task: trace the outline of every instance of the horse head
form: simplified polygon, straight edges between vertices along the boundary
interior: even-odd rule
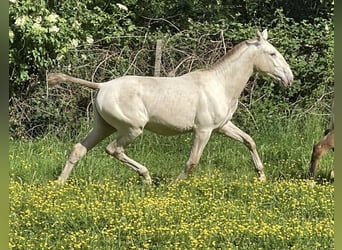
[[[288,64],[281,53],[270,43],[267,41],[268,35],[267,30],[264,30],[261,34],[258,30],[256,40],[252,40],[255,45],[256,45],[258,53],[257,54],[254,67],[257,71],[265,73],[276,79],[280,81],[284,87],[291,85],[293,78],[293,74]]]

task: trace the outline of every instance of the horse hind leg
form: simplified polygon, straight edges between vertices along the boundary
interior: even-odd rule
[[[108,124],[95,112],[95,120],[94,127],[86,137],[83,141],[74,145],[62,171],[60,175],[57,180],[57,184],[64,184],[71,172],[73,168],[79,160],[85,156],[88,151],[105,138],[114,132],[116,130]]]
[[[141,176],[144,178],[144,182],[149,185],[152,184],[152,180],[149,173],[148,169],[144,166],[130,158],[124,153],[124,148],[134,141],[135,138],[139,136],[142,132],[142,128],[131,128],[124,131],[125,132],[122,131],[118,132],[118,136],[116,140],[108,145],[106,148],[106,152],[110,155],[114,156],[117,159],[135,171]]]

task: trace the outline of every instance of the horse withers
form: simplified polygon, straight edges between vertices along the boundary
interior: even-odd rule
[[[147,168],[126,155],[124,149],[138,137],[145,129],[163,135],[175,135],[189,132],[193,133],[193,142],[189,157],[184,169],[175,180],[184,179],[198,163],[205,147],[212,133],[216,132],[244,143],[251,153],[255,169],[260,180],[265,180],[264,168],[257,151],[255,142],[251,137],[232,123],[232,117],[237,108],[239,97],[253,73],[257,71],[267,74],[280,81],[285,88],[293,82],[293,74],[287,62],[278,50],[267,41],[268,33],[265,29],[262,33],[258,32],[256,38],[244,41],[235,46],[219,61],[206,69],[198,70],[175,77],[124,76],[104,83],[96,83],[59,73],[49,73],[47,79],[50,86],[63,82],[70,82],[75,83],[98,90],[94,107],[94,124],[93,128],[83,141],[74,145],[63,170],[58,179],[58,183],[65,183],[74,165],[91,149],[106,137],[116,132],[116,139],[106,147],[106,152],[131,168],[144,178],[145,183],[151,184],[152,180]]]

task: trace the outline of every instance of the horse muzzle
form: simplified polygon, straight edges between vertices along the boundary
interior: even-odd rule
[[[284,76],[282,77],[281,78],[282,85],[285,87],[291,86],[291,85],[293,81],[293,74],[291,70],[287,70],[289,71],[284,72]]]
[[[291,85],[293,81],[293,74],[291,70],[290,69],[286,69],[286,70],[281,71],[277,74],[274,75],[270,74],[268,74],[272,76],[281,82],[282,86],[286,87],[291,86]]]

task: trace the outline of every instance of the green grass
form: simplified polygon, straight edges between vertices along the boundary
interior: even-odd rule
[[[190,150],[191,138],[189,134],[175,137],[163,137],[146,132],[127,149],[127,154],[148,167],[152,177],[158,184],[148,188],[143,185],[139,176],[127,167],[105,153],[104,148],[114,138],[108,138],[84,157],[74,169],[65,186],[57,187],[53,181],[59,176],[70,149],[82,137],[63,141],[52,135],[36,140],[10,141],[10,246],[14,249],[280,249],[333,249],[334,201],[333,197],[334,187],[326,178],[332,168],[333,154],[329,153],[321,160],[316,181],[307,179],[307,172],[313,144],[322,137],[323,129],[317,121],[292,121],[269,122],[263,128],[249,132],[256,142],[260,156],[264,163],[268,181],[264,183],[257,182],[250,155],[245,145],[219,135],[213,135],[206,148],[199,165],[188,179],[170,186],[170,182],[182,171]]]

